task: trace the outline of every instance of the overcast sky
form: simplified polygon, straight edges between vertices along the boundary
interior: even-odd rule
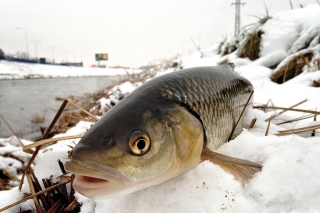
[[[52,58],[52,46],[56,62],[67,61],[83,61],[86,67],[96,63],[94,53],[109,53],[109,65],[137,66],[145,65],[156,59],[167,59],[178,54],[183,54],[195,49],[191,39],[198,45],[205,47],[220,41],[225,35],[233,35],[234,29],[235,6],[231,4],[236,0],[108,0],[18,0],[0,0],[0,48],[6,53],[26,52],[25,29],[27,33],[28,51],[31,56],[35,56],[36,49],[35,42],[37,46],[38,57]],[[241,8],[241,27],[258,20],[254,16],[265,16],[265,4],[271,15],[281,11],[291,9],[289,0],[241,0],[246,3]],[[300,4],[305,5],[313,3],[318,5],[317,0],[291,0],[293,7],[298,8]],[[15,29],[19,27],[24,29]]]

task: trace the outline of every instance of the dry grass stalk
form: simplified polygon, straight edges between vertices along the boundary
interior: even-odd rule
[[[307,52],[309,53],[299,54],[294,56],[292,60],[291,60],[286,64],[287,65],[280,68],[280,69],[271,76],[271,80],[278,83],[283,83],[293,78],[301,73],[304,66],[310,61],[313,56],[313,53],[311,52]]]
[[[278,110],[279,109],[283,111],[276,113],[278,114],[274,114],[264,121],[268,122],[267,128],[265,134],[266,137],[269,133],[270,125],[272,120],[276,117],[288,111],[293,111],[306,113],[310,113],[312,115],[307,115],[296,118],[279,123],[277,125],[294,122],[294,121],[298,121],[309,118],[314,117],[314,121],[316,120],[316,116],[320,113],[319,111],[310,110],[298,109],[294,109],[294,107],[298,106],[306,102],[308,100],[306,99],[290,107],[286,107],[268,106],[270,99],[266,105],[254,106],[253,107],[253,108],[265,110],[268,109]],[[315,133],[315,129],[320,129],[320,125],[313,125],[315,126],[310,126],[306,127],[287,130],[278,131],[278,134],[274,134],[279,136],[305,132],[309,131],[313,131]]]
[[[26,175],[28,182],[31,194],[35,194],[37,191],[36,189],[35,191],[34,182],[32,179],[32,178],[28,172]],[[41,206],[37,197],[38,196],[34,197],[33,196],[34,203],[36,207],[38,213],[42,213],[43,212]]]
[[[253,118],[248,128],[249,129],[253,128],[257,120],[255,117],[254,120]]]
[[[314,125],[310,126],[299,128],[288,130],[286,130],[278,131],[278,134],[275,135],[281,136],[293,134],[302,133],[315,130],[318,129],[320,129],[320,125]]]
[[[311,137],[314,137],[316,133],[316,131],[314,129],[311,135]],[[318,120],[317,119],[317,116],[315,114],[314,116],[314,121]]]
[[[41,140],[31,144],[23,146],[22,150],[25,152],[35,147],[43,146],[49,144],[51,145],[52,144],[55,142],[64,140],[68,140],[73,139],[82,138],[84,134],[78,134],[80,135],[65,136],[63,137],[53,138]]]
[[[59,158],[58,161],[58,162],[60,169],[64,175],[67,174],[66,170],[64,169],[64,165],[63,164],[60,160]]]
[[[31,175],[33,182],[35,188],[36,188],[35,192],[41,191],[41,189],[42,189],[38,180],[33,171],[34,170],[30,170],[29,173]],[[39,195],[43,205],[44,205],[45,208],[48,208],[49,207],[49,203],[48,203],[46,198],[44,194],[41,194]]]
[[[317,115],[305,115],[303,116],[289,120],[278,123],[275,125],[280,125],[289,123],[297,121],[303,120],[314,117],[315,116]]]
[[[73,200],[64,210],[64,212],[70,212],[76,208],[79,204],[77,201],[78,200]]]
[[[1,114],[0,113],[0,117],[5,123],[8,127],[12,133],[17,139],[19,142],[22,147],[23,145],[23,144],[17,135],[14,131],[13,129]]]
[[[12,158],[16,160],[21,162],[23,165],[24,162],[25,161],[19,158],[20,157],[13,155],[15,154],[11,154],[14,152],[7,152],[3,154],[0,154],[4,157],[7,157]],[[27,154],[26,156],[28,156]]]
[[[8,177],[8,179],[15,181],[21,182],[20,181],[20,179],[13,174],[11,172],[4,168],[2,168],[0,169],[3,174],[4,175]]]
[[[275,118],[288,111],[289,110],[284,110],[280,112],[278,112],[278,113],[273,115],[264,121],[269,121],[274,119]],[[288,108],[291,109],[304,103],[308,100],[306,99]]]
[[[318,111],[311,110],[297,109],[284,107],[270,106],[262,105],[264,106],[253,106],[253,108],[260,109],[264,109],[262,110],[269,109],[277,109],[290,111],[301,112],[313,114],[318,115],[320,114],[320,112]]]
[[[249,103],[254,92],[255,91],[252,91],[245,105],[244,106],[244,107],[239,117],[232,130],[228,139],[228,141],[230,141],[235,130],[240,120],[243,115],[243,114],[245,111],[247,107],[247,106]]]
[[[264,112],[266,108],[269,104],[270,102],[273,107],[274,105],[272,101],[272,99],[269,99],[267,103],[262,105],[254,105],[253,108],[258,108],[263,110]]]
[[[89,116],[93,119],[93,120],[98,121],[98,118],[94,115],[80,106],[71,99],[66,99],[67,101],[75,106]]]
[[[270,127],[271,120],[269,120],[268,123],[267,128],[265,134],[265,136],[268,136]]]

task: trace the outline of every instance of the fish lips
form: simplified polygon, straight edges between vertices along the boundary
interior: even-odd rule
[[[73,159],[65,163],[65,169],[70,172],[76,175],[76,176],[73,182],[73,186],[76,191],[83,195],[87,197],[94,198],[107,197],[104,195],[111,195],[117,192],[126,187],[127,184],[130,184],[130,180],[123,174],[117,170],[111,167],[107,166],[101,166],[97,164],[93,163],[83,162],[80,160]]]

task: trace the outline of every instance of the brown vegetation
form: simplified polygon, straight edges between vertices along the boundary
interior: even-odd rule
[[[320,80],[316,81],[317,80],[313,80],[312,85],[314,87],[320,87]]]
[[[255,60],[259,58],[261,35],[264,33],[260,30],[259,30],[248,35],[247,39],[244,44],[239,50],[238,56],[242,58],[248,58],[251,60]]]
[[[44,145],[53,144],[51,143],[58,140],[56,139],[48,139],[49,136],[52,130],[68,103],[70,103],[75,106],[80,110],[87,114],[87,115],[91,120],[96,121],[98,120],[94,115],[77,105],[73,100],[68,99],[64,100],[61,106],[44,135],[41,141],[23,147],[23,150],[28,153],[31,151],[32,155],[29,161],[23,170],[23,175],[20,181],[20,186],[19,188],[20,190],[26,177],[30,189],[30,193],[21,200],[14,203],[1,209],[0,208],[0,212],[11,208],[30,199],[33,199],[36,209],[37,213],[48,212],[54,213],[57,212],[80,212],[80,205],[75,198],[74,195],[75,192],[72,186],[72,182],[75,177],[66,174],[62,164],[60,162],[59,165],[63,174],[59,177],[57,181],[53,181],[52,178],[48,178],[42,179],[44,190],[41,186],[38,179],[35,175],[31,166],[40,150]],[[36,147],[35,152],[30,149]],[[78,139],[78,135],[73,137]],[[70,187],[69,194],[67,189]]]
[[[44,117],[42,116],[40,116],[36,114],[37,115],[34,115],[31,121],[31,123],[36,124],[40,124],[44,122]]]
[[[293,57],[286,65],[282,67],[271,76],[271,80],[280,84],[285,82],[293,78],[302,73],[303,69],[303,68],[305,65],[310,66],[309,63],[312,57],[313,57],[313,53],[312,52],[308,52],[306,53],[298,54]]]

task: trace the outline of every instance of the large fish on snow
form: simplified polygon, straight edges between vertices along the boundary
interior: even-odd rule
[[[159,184],[193,168],[204,160],[209,160],[241,179],[247,179],[261,169],[261,165],[256,163],[227,156],[214,152],[231,137],[238,135],[243,129],[243,116],[240,116],[253,92],[253,87],[250,82],[233,71],[234,64],[227,64],[222,66],[193,68],[177,71],[157,77],[147,82],[135,90],[122,100],[109,111],[97,122],[93,125],[70,153],[69,160],[65,165],[66,170],[77,175],[72,185],[78,192],[90,198],[110,198],[127,194],[154,185]]]

